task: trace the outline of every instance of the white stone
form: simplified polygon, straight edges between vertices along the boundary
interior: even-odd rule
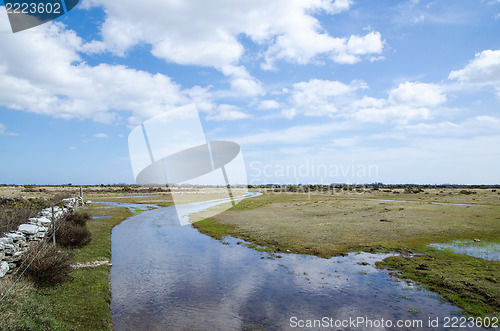
[[[50,226],[51,222],[52,224],[51,220],[45,217],[41,217],[37,219],[37,225],[41,227],[45,227]]]
[[[14,241],[25,241],[26,239],[26,238],[22,233],[18,232],[12,232],[14,233],[9,233],[5,234],[6,236],[6,237],[14,239],[12,240]]]
[[[7,262],[3,261],[0,264],[0,278],[5,276],[9,270],[10,268],[9,269],[9,264]]]
[[[4,253],[7,254],[14,254],[16,251],[15,246],[12,244],[4,244],[3,247]]]
[[[15,253],[14,253],[10,259],[9,263],[10,262],[17,262],[21,260],[22,258],[23,252],[17,252]]]
[[[38,226],[30,224],[23,224],[19,226],[18,231],[19,231],[25,234],[30,235],[36,234],[38,231]]]
[[[2,238],[0,238],[0,245],[5,244],[13,244],[13,240],[12,238],[4,237]]]

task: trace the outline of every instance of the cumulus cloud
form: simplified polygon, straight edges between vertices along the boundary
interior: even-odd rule
[[[463,69],[452,71],[449,75],[449,79],[457,80],[463,82],[481,84],[500,84],[500,50],[485,50],[476,54],[474,59],[467,64]]]
[[[103,133],[100,133],[96,134],[92,137],[99,139],[103,139],[108,138],[108,135]]]
[[[440,106],[446,102],[447,98],[441,86],[434,84],[407,82],[400,84],[389,92],[387,98],[375,98],[359,93],[369,88],[363,81],[354,81],[349,84],[336,81],[313,79],[309,81],[297,83],[293,85],[287,105],[283,106],[281,113],[284,118],[292,118],[300,114],[308,116],[322,116],[354,119],[365,122],[394,122],[402,124],[412,121],[430,119],[433,112],[438,110]]]
[[[263,100],[258,104],[257,108],[260,110],[269,110],[278,109],[281,107],[280,103],[275,100]]]
[[[91,66],[82,61],[78,53],[85,48],[85,42],[72,31],[68,30],[60,23],[48,23],[37,28],[37,33],[0,34],[0,42],[3,46],[0,55],[0,105],[13,109],[18,109],[59,118],[67,118],[92,119],[100,122],[109,123],[121,120],[125,112],[128,122],[132,125],[168,109],[192,102],[199,104],[202,111],[209,111],[214,108],[209,89],[196,86],[189,89],[184,89],[164,74],[154,74],[120,65],[101,64],[96,66]]]
[[[215,121],[230,121],[246,119],[251,118],[252,116],[242,111],[239,107],[231,105],[223,104],[218,106],[216,112],[207,116],[207,119]]]
[[[294,84],[290,101],[290,107],[283,110],[282,113],[285,117],[291,118],[300,112],[308,116],[332,116],[339,112],[339,106],[345,103],[344,98],[358,89],[366,87],[366,83],[355,81],[348,85],[338,81],[334,81],[315,79]]]
[[[401,84],[395,89],[392,90],[389,95],[389,101],[393,104],[401,104],[414,107],[429,106],[436,106],[445,102],[446,100],[446,96],[443,91],[443,89],[438,85],[434,84],[418,83],[406,82]]]
[[[399,123],[405,123],[416,120],[423,120],[431,118],[431,112],[447,100],[442,88],[438,85],[422,83],[405,82],[390,91],[387,99],[378,99],[369,97],[365,97],[357,102],[353,103],[353,114],[354,118],[364,121],[377,122],[381,122],[393,121]]]
[[[109,0],[87,0],[82,7],[102,7],[106,13],[106,18],[102,28],[102,41],[92,45],[93,49],[110,51],[121,56],[137,45],[143,43],[150,44],[154,56],[179,64],[209,66],[222,71],[224,67],[238,65],[245,50],[243,43],[239,40],[239,36],[244,35],[260,46],[265,58],[262,68],[269,69],[274,67],[276,61],[282,60],[298,63],[308,63],[317,55],[331,55],[335,62],[358,62],[363,54],[381,53],[383,46],[379,32],[370,32],[366,36],[334,37],[325,32],[318,20],[312,14],[319,13],[334,15],[349,9],[353,2],[349,0],[276,0],[272,1],[260,0],[248,1],[244,0],[222,1],[185,0],[181,3],[156,0],[149,0],[138,3],[132,0],[113,1]]]

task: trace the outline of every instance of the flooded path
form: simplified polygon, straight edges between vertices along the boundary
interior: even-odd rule
[[[302,321],[330,318],[337,321],[361,318],[376,323],[382,321],[393,323],[392,327],[387,324],[383,327],[370,327],[366,324],[359,324],[357,328],[341,327],[331,329],[367,329],[392,330],[403,329],[395,326],[398,320],[414,323],[421,321],[424,330],[428,328],[429,319],[440,319],[441,326],[445,317],[458,316],[459,309],[442,301],[433,293],[397,280],[386,272],[375,268],[375,262],[384,259],[388,254],[351,253],[347,256],[324,259],[312,256],[292,254],[280,254],[281,258],[272,258],[267,254],[237,244],[237,239],[229,238],[223,243],[201,234],[190,226],[181,227],[174,206],[141,212],[114,228],[112,235],[112,267],[111,271],[112,299],[111,306],[115,330],[291,330],[293,325]],[[200,208],[192,206],[193,211]],[[407,329],[422,329],[417,327]]]

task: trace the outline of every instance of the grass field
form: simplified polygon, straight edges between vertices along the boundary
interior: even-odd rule
[[[52,287],[36,287],[25,278],[21,278],[19,282],[15,285],[0,305],[0,330],[112,330],[112,322],[109,304],[111,299],[110,282],[110,265],[102,265],[97,267],[76,269],[71,274],[72,280]],[[111,229],[133,214],[126,208],[117,208],[102,210],[85,207],[80,211],[89,211],[94,217],[104,214],[111,217],[97,221],[89,221],[86,226],[92,233],[92,241],[85,247],[74,250],[74,263],[106,260],[111,262]],[[11,276],[0,280],[0,292],[5,293],[10,287],[15,279]]]
[[[288,251],[325,257],[345,254],[351,251],[364,251],[368,252],[387,251],[401,252],[401,256],[390,258],[379,265],[401,273],[402,277],[420,282],[434,291],[443,294],[446,299],[463,308],[466,313],[478,316],[486,314],[500,315],[500,284],[498,278],[500,271],[500,263],[436,250],[426,246],[431,243],[444,242],[459,239],[479,239],[483,241],[500,242],[500,196],[492,190],[476,190],[471,194],[452,189],[444,190],[429,189],[416,194],[370,191],[363,194],[350,192],[310,193],[276,193],[269,190],[262,196],[243,201],[234,208],[213,217],[193,224],[201,231],[218,239],[226,235],[238,237],[277,252]]]
[[[463,308],[466,313],[477,316],[500,314],[500,263],[436,250],[426,246],[431,243],[444,242],[458,239],[500,242],[500,195],[490,189],[470,190],[476,193],[461,193],[462,189],[427,189],[417,194],[405,194],[402,190],[335,191],[318,193],[282,193],[260,188],[264,194],[260,197],[244,200],[236,206],[216,216],[193,224],[200,231],[217,238],[229,235],[247,240],[262,250],[281,252],[287,251],[328,257],[354,251],[394,251],[402,253],[379,263],[379,267],[390,269],[401,277],[419,282],[433,291],[440,293],[449,301]],[[53,287],[36,288],[23,277],[0,305],[0,330],[46,330],[88,330],[92,329],[111,330],[109,265],[73,270],[71,281]],[[133,214],[127,208],[100,209],[94,207],[81,208],[95,216],[111,216],[97,221],[90,221],[87,226],[92,233],[93,240],[88,246],[75,250],[74,263],[111,260],[111,229]],[[86,198],[98,201],[157,204],[163,206],[172,205],[172,200],[168,192],[137,188],[126,189],[122,187],[94,188],[92,192],[84,191]],[[5,293],[14,280],[10,277],[0,280],[0,293]],[[59,191],[52,186],[41,192],[29,192],[31,196],[41,196]],[[26,188],[2,188],[3,192],[19,196]],[[63,188],[75,191],[77,188]],[[204,218],[202,212],[197,218]]]

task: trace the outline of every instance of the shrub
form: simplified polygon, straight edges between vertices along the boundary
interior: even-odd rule
[[[87,222],[87,221],[91,219],[91,217],[89,213],[72,213],[66,217],[66,222],[69,222],[79,226],[85,227]]]
[[[19,274],[27,267],[25,275],[37,285],[40,286],[49,286],[64,282],[69,279],[72,268],[71,264],[72,254],[68,252],[64,252],[59,250],[50,243],[44,246],[43,245],[44,242],[40,242],[30,246],[23,256],[22,262],[20,268],[16,269]]]
[[[75,216],[70,219],[72,220],[65,219],[56,221],[56,244],[64,247],[71,248],[75,248],[82,247],[86,245],[91,241],[92,237],[91,232],[85,227],[86,219],[82,216]],[[52,230],[50,234],[52,236]]]
[[[21,209],[16,209],[12,210],[0,211],[0,234],[15,230],[19,227],[18,226],[27,222],[29,218],[34,217],[38,214],[38,210],[27,209],[26,207]]]

